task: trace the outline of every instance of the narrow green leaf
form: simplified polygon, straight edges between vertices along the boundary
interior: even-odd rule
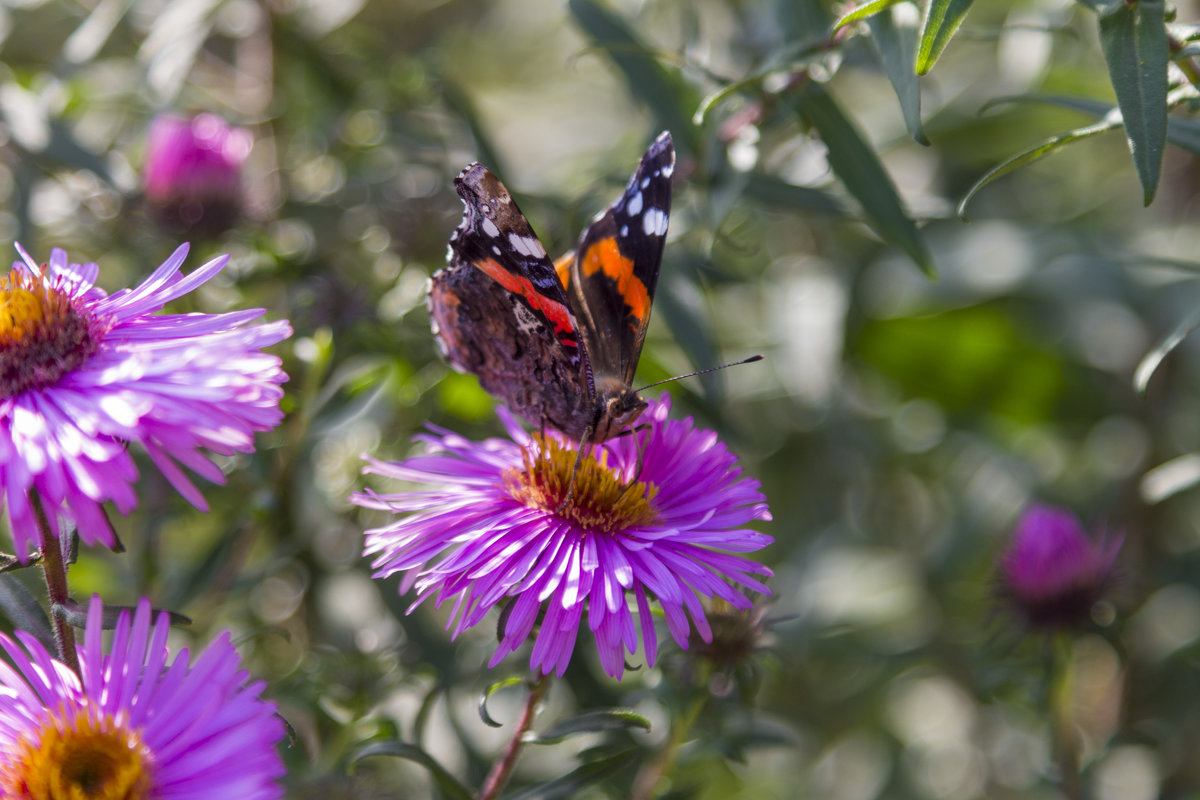
[[[859,201],[870,224],[883,239],[903,250],[926,275],[934,277],[936,272],[931,256],[916,224],[904,209],[894,184],[873,150],[869,147],[855,126],[842,112],[831,97],[819,83],[809,81],[801,93],[801,113],[816,130],[827,147],[830,166],[852,195]]]
[[[1171,143],[1196,155],[1200,155],[1200,121],[1190,118],[1168,117],[1166,138]]]
[[[832,27],[831,33],[835,33],[840,29],[848,25],[874,16],[894,5],[901,0],[873,0],[853,9],[837,20]]]
[[[1144,394],[1152,376],[1164,359],[1193,331],[1200,326],[1200,309],[1197,309],[1182,321],[1142,359],[1135,370],[1133,380],[1133,388],[1140,394]]]
[[[1149,205],[1155,196],[1160,176],[1167,129],[1167,67],[1169,55],[1162,0],[1141,0],[1133,3],[1120,3],[1100,16],[1101,42],[1124,123],[1130,149],[1143,188],[1144,204]]]
[[[50,652],[54,652],[55,644],[48,617],[40,604],[23,584],[11,574],[0,574],[0,613],[4,614],[13,625],[15,630],[25,631],[36,637]]]
[[[625,20],[594,0],[569,0],[570,12],[586,35],[603,48],[625,78],[631,93],[642,101],[658,118],[660,126],[674,132],[677,145],[686,143],[686,132],[690,131],[691,109],[697,106],[698,97],[678,76],[667,71]]]
[[[643,730],[650,730],[650,722],[644,717],[628,709],[607,709],[603,710],[588,712],[560,721],[542,734],[527,734],[525,740],[530,743],[543,744],[554,744],[574,734],[633,728],[639,728]]]
[[[493,683],[486,688],[480,699],[478,708],[481,719],[488,726],[497,728],[502,727],[502,723],[496,721],[492,718],[487,709],[487,703],[491,695],[496,691],[503,688],[514,685],[519,685],[525,683],[524,678],[517,676],[512,676]]]
[[[503,800],[559,800],[576,797],[581,790],[629,767],[636,756],[636,750],[629,749],[608,757],[584,764],[566,775],[553,780],[528,787],[516,793],[504,795]]]
[[[959,28],[974,0],[927,0],[920,36],[920,42],[916,62],[916,74],[925,76],[934,65],[951,39]]]
[[[912,68],[917,48],[917,32],[914,25],[896,21],[896,14],[889,12],[873,16],[868,22],[872,42],[899,101],[906,127],[915,141],[926,146],[930,144],[923,130],[920,108],[920,91],[919,80]]]
[[[846,216],[849,212],[843,203],[832,193],[819,189],[794,185],[786,182],[776,176],[758,172],[752,172],[747,175],[743,195],[762,203],[793,210],[802,210],[838,216]]]
[[[985,173],[968,191],[960,202],[957,211],[959,217],[964,221],[969,221],[966,212],[967,204],[983,187],[1002,176],[1020,167],[1033,162],[1069,144],[1117,129],[1121,124],[1119,118],[1112,118],[1093,125],[1073,130],[1067,133],[1055,136],[1002,162]]]
[[[468,790],[430,755],[421,748],[398,741],[377,741],[366,744],[350,755],[349,762],[351,768],[365,758],[375,756],[390,756],[412,761],[426,768],[429,772],[436,786],[445,796],[455,800],[472,800],[472,793]]]

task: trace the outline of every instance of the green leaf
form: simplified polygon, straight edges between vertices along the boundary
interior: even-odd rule
[[[1144,394],[1152,376],[1164,359],[1193,331],[1200,326],[1200,309],[1196,309],[1186,318],[1148,353],[1139,363],[1134,373],[1133,386],[1136,392]]]
[[[934,65],[949,42],[960,26],[972,4],[973,0],[928,0],[923,18],[916,64],[916,74],[921,75],[927,74]]]
[[[1200,155],[1200,121],[1190,118],[1172,117],[1168,118],[1166,138],[1171,143],[1196,155]]]
[[[636,750],[628,749],[608,757],[584,764],[566,775],[553,780],[528,787],[516,793],[504,795],[503,800],[557,800],[574,797],[583,789],[628,768],[636,756]]]
[[[800,95],[801,113],[817,131],[827,148],[830,167],[861,205],[870,224],[883,239],[904,251],[927,276],[934,277],[936,272],[930,253],[915,223],[904,209],[894,184],[876,155],[853,124],[842,112],[831,97],[820,84],[809,80]]]
[[[1117,129],[1121,123],[1118,116],[1096,124],[1076,129],[1064,134],[1052,137],[1002,162],[987,172],[969,189],[960,202],[957,211],[959,217],[964,221],[969,221],[966,212],[967,204],[984,186],[1018,168],[1035,161],[1069,144]]]
[[[20,630],[32,634],[51,652],[55,652],[55,644],[48,617],[40,604],[23,584],[11,574],[0,574],[0,613],[4,614],[13,625],[15,630]]]
[[[802,210],[838,216],[846,216],[849,212],[843,203],[832,193],[816,188],[798,186],[787,182],[773,175],[757,172],[747,173],[743,194],[759,202],[787,209]]]
[[[923,130],[920,109],[920,91],[919,80],[912,68],[917,48],[917,32],[914,26],[904,23],[897,23],[894,14],[889,12],[872,17],[868,22],[872,42],[899,101],[907,129],[915,141],[926,146],[930,144]]]
[[[398,741],[377,741],[366,744],[350,755],[349,762],[351,768],[365,758],[376,756],[390,756],[412,761],[426,768],[429,772],[436,786],[443,795],[454,800],[472,800],[472,793],[468,790],[430,755],[421,748]]]
[[[1164,15],[1164,3],[1160,0],[1143,0],[1133,3],[1120,3],[1100,16],[1101,43],[1108,65],[1110,76],[1122,114],[1130,149],[1143,189],[1145,206],[1152,202],[1158,186],[1167,131],[1167,65],[1169,57]]]
[[[642,101],[658,118],[660,126],[673,131],[677,145],[686,144],[686,135],[691,129],[691,110],[699,104],[694,92],[677,76],[667,71],[654,56],[651,50],[635,33],[625,20],[594,0],[570,0],[569,8],[576,21],[588,37],[604,49],[625,78],[631,93]]]
[[[521,677],[517,676],[511,676],[502,680],[495,682],[486,688],[480,699],[478,708],[481,719],[486,725],[497,728],[502,727],[502,723],[496,721],[492,718],[487,709],[487,702],[491,695],[497,690],[511,686],[524,684],[525,680]]]
[[[584,713],[557,723],[544,733],[526,735],[526,742],[541,744],[554,744],[574,734],[634,728],[650,731],[650,722],[644,717],[628,709],[607,709]]]
[[[894,5],[901,0],[873,0],[851,10],[835,22],[830,33],[835,33],[840,29],[848,25],[874,16]]]

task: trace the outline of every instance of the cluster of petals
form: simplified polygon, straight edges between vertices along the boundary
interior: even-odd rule
[[[420,490],[392,493],[364,492],[351,498],[358,505],[397,513],[389,523],[366,532],[365,554],[372,556],[376,578],[402,573],[401,594],[415,588],[413,608],[433,595],[438,605],[454,597],[454,612],[449,619],[454,635],[481,622],[492,608],[504,605],[499,644],[492,659],[492,667],[533,635],[531,667],[545,674],[565,672],[582,625],[592,632],[604,671],[620,679],[626,658],[641,646],[647,663],[654,664],[659,646],[650,604],[655,600],[676,643],[686,649],[692,625],[704,640],[712,639],[701,597],[720,598],[738,609],[751,607],[742,590],[770,593],[757,576],[771,576],[770,569],[740,554],[757,551],[773,539],[747,526],[771,517],[757,481],[743,476],[735,458],[713,432],[696,428],[691,418],[669,420],[670,401],[666,398],[650,404],[633,434],[595,445],[592,456],[621,476],[654,487],[654,517],[614,530],[591,530],[553,508],[532,507],[512,492],[512,480],[534,440],[501,410],[510,438],[474,442],[438,427],[421,437],[427,452],[396,464],[373,461],[363,471],[424,486]],[[573,452],[575,444],[556,439]]]
[[[137,443],[175,488],[195,507],[206,510],[205,500],[180,465],[212,482],[223,483],[223,473],[208,454],[228,455],[254,451],[254,433],[274,428],[281,419],[282,383],[287,379],[278,357],[261,351],[292,334],[287,321],[248,325],[265,311],[254,309],[215,314],[160,314],[161,307],[209,281],[223,269],[229,257],[219,256],[184,276],[180,271],[189,247],[183,244],[138,287],[107,294],[96,286],[98,265],[69,263],[64,250],[54,249],[48,262],[41,266],[22,250],[13,271],[27,270],[48,289],[69,296],[74,312],[87,321],[96,345],[90,355],[49,384],[0,395],[0,496],[19,557],[42,543],[36,503],[41,504],[50,535],[59,536],[58,516],[66,517],[86,543],[117,544],[101,505],[110,500],[122,514],[138,505],[134,486],[138,473],[127,445]]]
[[[144,598],[131,615],[127,609],[118,616],[110,647],[103,645],[104,610],[99,598],[91,599],[83,641],[77,648],[80,675],[52,657],[38,640],[24,631],[0,638],[8,663],[0,660],[0,796],[23,800],[36,783],[58,788],[56,797],[110,797],[114,780],[123,779],[137,787],[116,796],[181,800],[224,798],[271,800],[282,796],[283,767],[277,747],[286,732],[273,704],[260,698],[264,683],[249,681],[226,632],[211,642],[193,664],[186,648],[171,659],[167,646],[169,617],[163,612],[156,617]],[[114,754],[134,762],[115,776]],[[65,741],[65,747],[49,748],[46,740]]]

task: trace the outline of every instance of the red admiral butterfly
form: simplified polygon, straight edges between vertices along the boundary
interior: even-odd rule
[[[454,181],[466,209],[463,220],[450,239],[449,266],[432,276],[427,298],[433,330],[445,357],[455,369],[476,373],[483,387],[532,424],[553,426],[575,441],[602,442],[620,433],[635,421],[648,404],[630,387],[646,334],[668,223],[675,154],[669,132],[662,133],[649,147],[620,198],[596,217],[582,232],[577,249],[552,263],[526,219],[501,182],[483,166],[473,162]]]

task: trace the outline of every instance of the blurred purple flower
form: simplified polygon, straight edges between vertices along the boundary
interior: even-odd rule
[[[454,635],[481,622],[492,607],[506,603],[501,619],[501,640],[489,667],[522,645],[536,627],[530,665],[544,674],[566,671],[585,611],[605,672],[619,679],[624,671],[624,652],[635,653],[640,640],[648,664],[656,661],[658,643],[650,608],[651,596],[659,602],[671,635],[681,648],[687,648],[692,624],[705,642],[713,638],[699,596],[721,598],[737,609],[748,609],[752,604],[734,585],[769,594],[755,575],[771,576],[770,569],[735,553],[755,552],[774,540],[745,526],[771,517],[757,481],[742,477],[735,458],[713,432],[696,429],[691,419],[668,421],[669,399],[651,403],[635,433],[596,445],[575,470],[577,447],[556,433],[527,435],[504,410],[501,416],[512,438],[472,442],[442,428],[422,437],[429,452],[400,463],[373,462],[363,471],[432,487],[424,490],[380,495],[370,492],[351,497],[356,504],[402,515],[389,524],[366,532],[365,554],[374,554],[375,578],[403,574],[399,591],[418,590],[412,609],[436,593],[438,606],[454,596]],[[630,607],[636,604],[638,625]]]
[[[171,114],[161,114],[153,120],[148,131],[144,160],[143,186],[148,203],[171,230],[184,231],[198,229],[207,233],[219,233],[234,223],[243,209],[241,170],[254,142],[249,131],[228,126],[220,117],[204,112],[190,119]]]
[[[193,505],[206,511],[205,500],[178,464],[214,482],[224,483],[223,473],[199,448],[225,455],[254,451],[254,432],[273,429],[283,417],[279,407],[285,376],[278,357],[260,352],[291,335],[287,321],[247,325],[264,311],[255,309],[216,314],[157,314],[164,304],[190,292],[216,275],[227,264],[228,256],[215,258],[184,277],[179,271],[189,248],[183,244],[140,286],[109,295],[95,286],[98,265],[69,263],[65,252],[55,247],[47,264],[40,266],[18,245],[22,259],[7,276],[0,276],[0,498],[19,557],[27,558],[29,543],[42,544],[36,506],[41,505],[52,534],[58,536],[58,514],[72,520],[84,542],[119,546],[101,506],[111,499],[122,514],[138,505],[133,485],[138,475],[126,444],[137,441],[168,480]]]
[[[1094,604],[1099,600],[1110,581],[1113,563],[1124,537],[1090,539],[1075,515],[1066,510],[1044,505],[1034,505],[1026,510],[1019,521],[1011,545],[1000,561],[1005,593],[1032,625],[1043,627],[1064,627],[1086,621]]]
[[[153,622],[149,601],[141,599],[135,613],[121,611],[108,654],[102,644],[103,607],[97,596],[90,603],[83,644],[77,648],[81,675],[56,660],[29,633],[0,634],[0,644],[13,666],[0,662],[0,797],[22,800],[81,798],[208,800],[213,797],[266,800],[283,796],[278,780],[285,772],[276,747],[285,732],[272,704],[259,698],[265,683],[249,683],[227,632],[220,634],[192,664],[186,648],[172,661],[167,650],[168,616],[161,612]]]

